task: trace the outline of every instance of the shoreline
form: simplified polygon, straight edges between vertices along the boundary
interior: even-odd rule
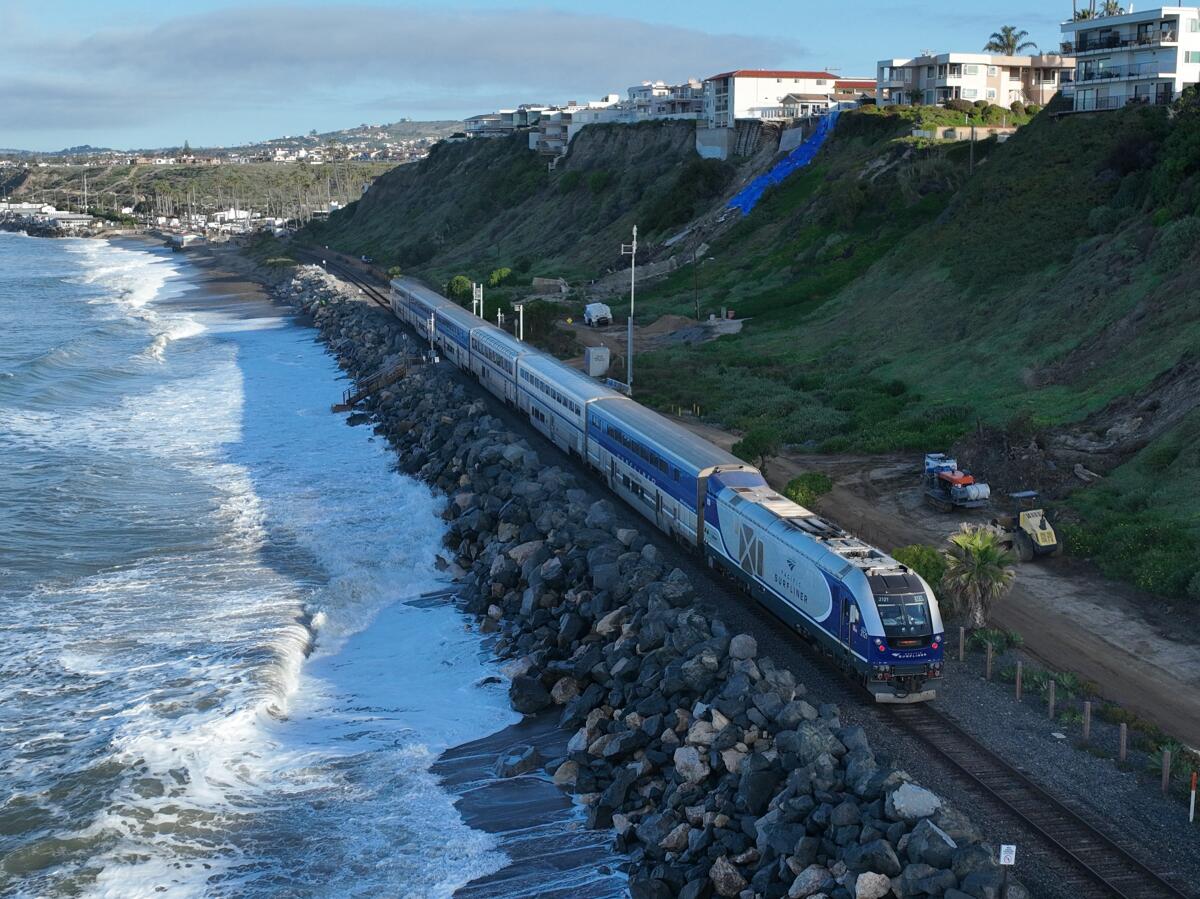
[[[449,795],[466,826],[494,837],[510,862],[492,874],[471,881],[456,889],[453,895],[477,899],[527,895],[613,899],[626,894],[627,878],[617,869],[623,860],[612,852],[608,840],[585,828],[584,810],[542,772],[527,772],[514,777],[501,777],[496,770],[497,760],[518,745],[534,744],[545,759],[563,754],[568,738],[549,718],[534,722],[522,721],[468,742],[447,747],[439,753],[429,769]],[[311,330],[314,324],[312,317],[279,297],[269,279],[247,260],[243,266],[226,265],[227,257],[245,261],[235,250],[225,254],[213,253],[207,248],[184,255],[193,274],[189,291],[162,304],[195,309],[200,295],[200,309],[217,300],[215,309],[247,318],[278,318]],[[125,243],[162,248],[162,242],[147,236],[119,236],[103,238],[119,245]],[[480,650],[496,661],[485,635],[479,633]],[[360,412],[347,417],[347,424],[364,424],[366,418]],[[395,692],[402,696],[405,684],[396,682]],[[466,625],[471,617],[456,610]]]

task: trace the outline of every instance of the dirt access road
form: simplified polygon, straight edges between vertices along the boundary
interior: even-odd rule
[[[1103,696],[1147,719],[1192,747],[1200,747],[1200,639],[1196,633],[1182,630],[1164,606],[1130,588],[1100,577],[1079,563],[1060,558],[1019,564],[1013,590],[995,608],[992,621],[1023,636],[1026,650],[1050,668],[1072,671],[1098,685]],[[777,490],[803,471],[822,471],[834,480],[834,490],[820,500],[816,510],[842,527],[887,550],[914,543],[939,545],[965,521],[985,522],[986,514],[941,514],[924,504],[916,472],[917,456],[795,456],[780,456],[768,464],[767,479]],[[683,416],[677,421],[726,450],[737,440],[731,434]]]

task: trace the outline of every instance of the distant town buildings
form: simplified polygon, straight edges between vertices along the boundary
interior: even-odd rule
[[[1200,8],[1180,6],[1159,8],[1062,23],[1063,51],[1075,57],[1073,110],[1079,112],[1112,109],[1135,103],[1166,105],[1178,97],[1186,86],[1200,83]]]
[[[927,54],[916,57],[881,60],[877,63],[876,100],[879,105],[913,104],[942,105],[951,100],[983,101],[1007,107],[1016,101],[1045,105],[1061,89],[1072,82],[1075,62],[1071,57],[1052,54],[1028,56],[1005,56],[982,53],[949,53]]]

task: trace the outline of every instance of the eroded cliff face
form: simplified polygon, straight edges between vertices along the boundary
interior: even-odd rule
[[[527,135],[437,145],[427,160],[398,168],[379,178],[359,202],[332,216],[328,224],[313,231],[316,240],[438,279],[456,271],[515,265],[522,257],[568,277],[595,277],[608,263],[619,261],[619,246],[640,212],[672,188],[677,173],[696,157],[694,123],[678,122],[623,126],[587,126],[574,138],[569,154],[550,171],[549,158],[529,151]]]

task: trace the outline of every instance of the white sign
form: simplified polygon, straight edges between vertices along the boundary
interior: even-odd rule
[[[999,864],[1003,866],[1015,866],[1017,846],[1009,844],[1002,844],[1000,848],[999,859]]]

